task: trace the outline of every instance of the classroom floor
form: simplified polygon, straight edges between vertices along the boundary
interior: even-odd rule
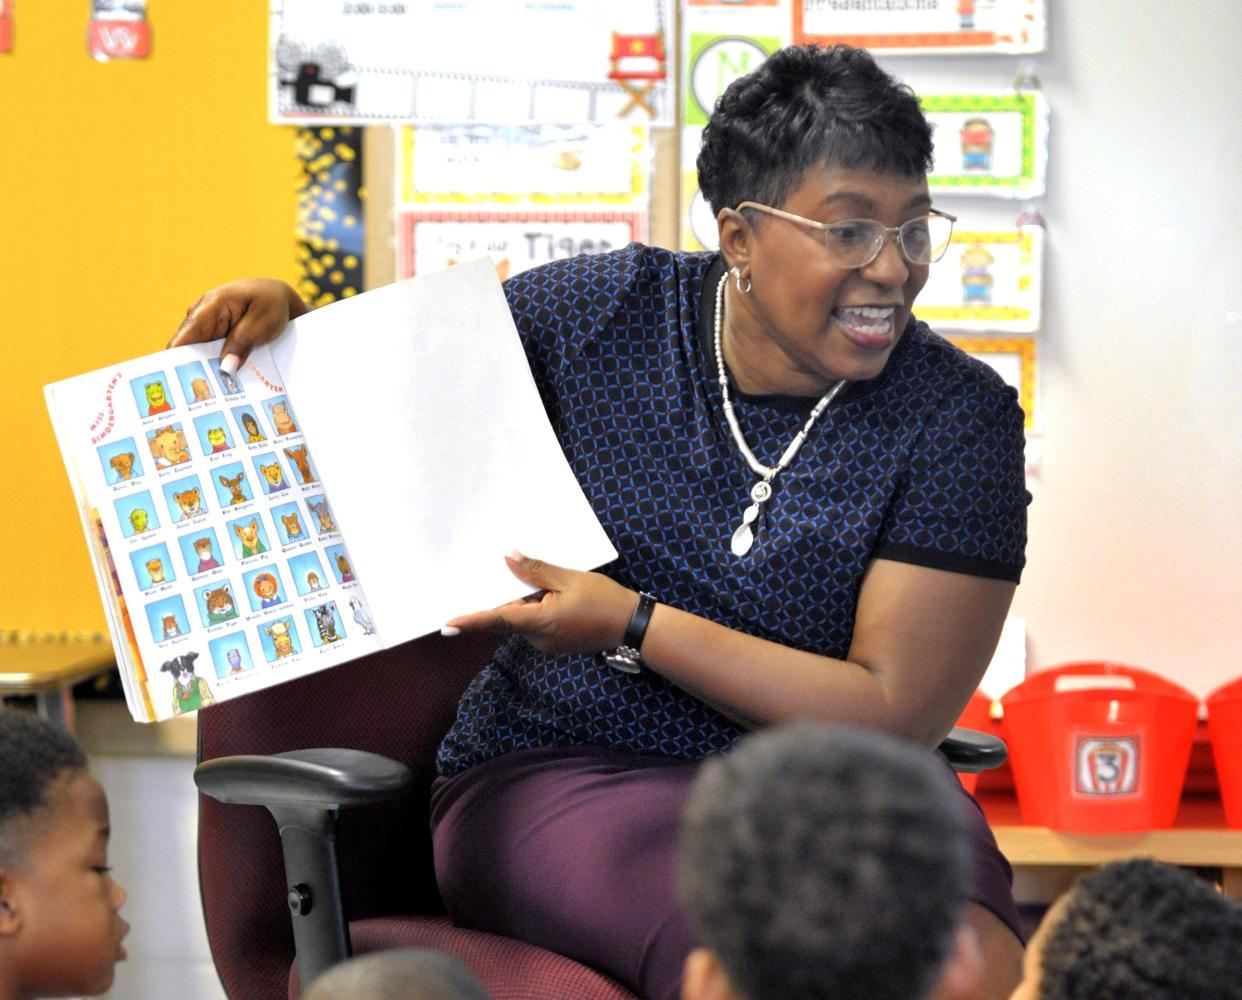
[[[116,877],[125,887],[129,896],[121,913],[132,926],[126,941],[128,959],[118,965],[115,982],[106,996],[118,1000],[164,1000],[175,993],[179,1000],[226,1000],[210,956],[199,899],[196,848],[197,799],[193,779],[193,720],[160,724],[158,733],[130,721],[122,703],[88,702],[79,705],[77,731],[91,758],[92,769],[109,796],[112,832],[110,859]]]

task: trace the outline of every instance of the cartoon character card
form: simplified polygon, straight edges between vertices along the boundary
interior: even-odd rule
[[[191,405],[210,401],[214,399],[216,395],[208,378],[206,369],[202,361],[194,361],[176,367],[177,376],[181,389],[183,398]]]
[[[161,415],[169,412],[175,407],[169,387],[170,383],[164,372],[155,371],[131,380],[130,384],[137,408],[138,415],[143,418]]]
[[[223,637],[212,640],[208,643],[209,654],[218,680],[236,676],[254,670],[255,665],[251,656],[245,633],[238,631]]]
[[[121,497],[114,502],[114,506],[123,536],[127,538],[153,531],[159,528],[161,524],[158,513],[149,492],[144,490]]]
[[[182,534],[178,540],[187,574],[194,576],[222,567],[225,557],[214,528],[208,527],[202,530]]]
[[[261,444],[268,440],[266,433],[253,406],[249,404],[231,407],[231,411],[239,433],[239,440],[246,445]]]
[[[194,474],[166,482],[161,488],[169,513],[170,523],[179,524],[189,522],[207,512],[207,500],[198,477]]]
[[[132,436],[100,446],[97,450],[104,472],[106,480],[110,485],[128,483],[141,477],[143,473],[142,454],[135,444],[135,440]]]
[[[242,462],[238,461],[213,468],[210,474],[212,485],[215,490],[219,506],[223,509],[241,506],[254,499],[254,493],[247,476],[246,469]]]
[[[193,421],[198,443],[203,455],[216,455],[230,450],[235,446],[232,435],[222,413],[215,411],[201,416],[195,417]]]
[[[297,592],[301,596],[312,594],[326,590],[328,580],[317,553],[313,550],[293,557],[289,561],[289,572]]]
[[[233,547],[235,557],[240,560],[249,558],[269,552],[271,546],[262,515],[257,512],[249,516],[245,516],[226,522],[228,536]]]
[[[1025,225],[1013,229],[997,231],[955,230],[945,257],[930,268],[929,278],[914,309],[916,316],[939,330],[960,330],[1003,333],[1032,333],[1038,330],[1040,322],[1043,228],[1037,225]]]
[[[44,393],[80,508],[131,713],[138,722],[168,718],[282,680],[299,671],[273,669],[305,662],[304,670],[318,669],[378,648],[378,640],[344,621],[340,579],[348,582],[350,594],[361,594],[320,479],[320,473],[268,347],[255,349],[236,375],[220,370],[219,343],[185,346],[49,385]],[[323,550],[320,536],[336,545],[335,559]]]
[[[204,628],[220,625],[238,618],[240,614],[231,584],[228,580],[219,580],[200,586],[194,589],[195,602]]]

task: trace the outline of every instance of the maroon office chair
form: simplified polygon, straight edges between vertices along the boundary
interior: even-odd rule
[[[567,958],[523,942],[451,926],[435,886],[428,826],[429,794],[437,745],[451,724],[460,695],[496,646],[493,638],[431,636],[294,681],[219,704],[199,713],[199,876],[207,934],[216,968],[228,996],[237,1000],[283,1000],[300,996],[299,971],[305,981],[347,955],[403,946],[429,947],[450,953],[468,964],[498,1000],[637,1000],[631,992],[604,975]]]
[[[461,693],[496,645],[492,638],[431,636],[285,684],[216,705],[199,713],[199,870],[206,929],[215,964],[227,994],[237,1000],[283,1000],[300,996],[299,985],[350,954],[407,946],[429,947],[452,954],[470,966],[498,1000],[637,1000],[630,991],[599,972],[550,951],[511,939],[451,926],[435,886],[428,826],[430,788],[437,745],[452,722]],[[975,772],[1000,765],[1008,752],[1001,739],[957,728],[940,746],[957,771]]]

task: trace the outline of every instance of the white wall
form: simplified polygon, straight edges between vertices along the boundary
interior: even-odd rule
[[[1040,468],[1028,479],[1032,495],[1028,563],[1013,611],[1027,619],[1031,670],[1076,659],[1109,658],[1154,670],[1201,694],[1242,674],[1242,58],[1242,2],[1218,0],[1173,5],[1119,0],[1050,0],[1050,49],[1035,57],[885,58],[886,67],[920,91],[1008,87],[1023,66],[1036,71],[1051,108],[1049,192],[1039,203],[1048,225],[1043,328],[1040,337],[1044,421]],[[1012,221],[1019,204],[937,197],[969,221]]]

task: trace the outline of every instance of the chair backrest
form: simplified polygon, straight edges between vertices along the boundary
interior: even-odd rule
[[[349,747],[384,754],[407,764],[415,774],[411,792],[395,802],[343,812],[338,827],[338,855],[347,918],[443,912],[435,884],[428,827],[428,799],[437,745],[452,722],[460,695],[497,645],[494,637],[428,637],[200,711],[198,761],[234,754],[266,754],[317,746]],[[198,847],[200,886],[208,940],[227,995],[250,1000],[285,999],[294,946],[287,908],[280,841],[272,816],[262,807],[226,805],[200,794]]]

